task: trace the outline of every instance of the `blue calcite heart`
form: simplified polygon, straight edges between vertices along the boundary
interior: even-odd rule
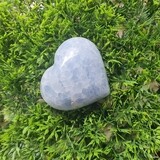
[[[92,42],[87,39],[79,37],[75,37],[67,40],[60,45],[55,54],[54,65],[47,69],[43,75],[41,81],[41,87],[40,85],[41,93],[43,98],[48,104],[54,108],[61,110],[71,110],[79,108],[90,104],[107,96],[110,91],[107,77],[103,62],[99,51],[96,46]]]

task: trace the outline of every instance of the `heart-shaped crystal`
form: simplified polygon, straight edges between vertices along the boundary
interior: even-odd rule
[[[48,104],[54,108],[61,110],[70,110],[79,108],[90,104],[105,97],[109,94],[110,90],[106,73],[102,59],[99,51],[96,46],[92,42],[85,38],[80,37],[76,37],[67,40],[60,45],[55,54],[54,65],[47,69],[43,75],[41,81],[41,87],[40,85],[41,93],[43,98]]]

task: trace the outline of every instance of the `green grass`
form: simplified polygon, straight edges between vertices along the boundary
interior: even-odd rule
[[[53,5],[52,0],[37,1],[33,7],[31,0],[21,1],[17,0],[9,1],[11,0],[1,1],[0,4],[0,127],[0,159],[3,160],[106,160],[156,160],[160,159],[158,155],[160,151],[160,4],[159,0],[124,0],[120,1],[116,0],[56,0]],[[66,112],[56,110],[48,106],[41,98],[39,86],[41,77],[45,70],[53,64],[53,60],[54,54],[59,45],[65,40],[77,36],[81,36],[89,39],[95,43],[100,51],[103,58],[108,76],[111,89],[111,94],[104,100],[78,110]]]

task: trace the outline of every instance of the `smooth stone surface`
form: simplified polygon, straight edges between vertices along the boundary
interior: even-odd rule
[[[42,97],[48,104],[54,108],[61,110],[71,110],[79,108],[88,105],[105,97],[110,93],[110,90],[106,73],[102,59],[99,51],[96,46],[92,42],[85,38],[80,37],[76,37],[67,40],[60,45],[55,54],[54,65],[47,69],[43,75],[41,80],[41,84],[40,88]]]

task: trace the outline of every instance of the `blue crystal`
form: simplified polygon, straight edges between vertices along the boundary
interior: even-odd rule
[[[80,37],[76,37],[67,40],[60,45],[55,54],[54,65],[47,69],[44,73],[41,80],[41,84],[40,88],[43,99],[51,106],[56,109],[63,110],[71,110],[83,107],[99,100],[107,96],[110,92],[108,81],[102,58],[99,51],[94,43],[85,38]]]

